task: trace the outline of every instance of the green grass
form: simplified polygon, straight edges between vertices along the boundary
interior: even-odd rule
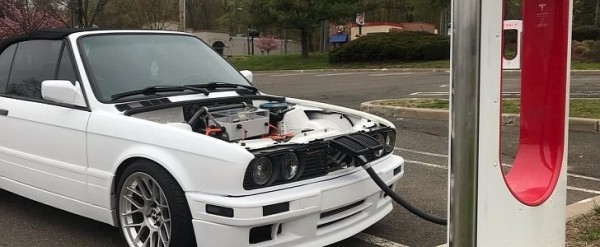
[[[592,227],[590,228],[585,230],[583,236],[586,241],[593,241],[600,240],[600,227]]]
[[[277,55],[272,55],[268,56],[264,55],[246,56],[231,57],[227,59],[236,69],[241,70],[247,69],[254,71],[289,70],[331,69],[367,69],[390,68],[449,68],[449,61],[445,60],[439,61],[413,62],[409,63],[402,62],[388,63],[358,63],[330,64],[328,54],[316,53],[311,53],[309,58],[302,58],[299,54]]]
[[[570,117],[589,118],[600,119],[600,99],[571,99],[570,104]],[[398,100],[390,100],[381,102],[378,104],[384,105],[419,108],[442,109],[449,109],[449,101],[445,99],[400,99]],[[520,101],[510,99],[508,100],[503,100],[503,113],[507,113],[518,114],[520,111]],[[600,215],[600,208],[597,210]]]
[[[302,58],[299,54],[275,55],[236,56],[227,59],[236,69],[241,70],[247,69],[254,71],[289,70],[331,69],[368,69],[391,68],[424,68],[428,69],[439,68],[449,68],[449,60],[432,61],[414,62],[356,63],[330,64],[328,60],[328,54],[318,53],[311,53],[309,58]],[[572,70],[600,70],[600,63],[587,63],[574,61],[572,64]]]
[[[587,63],[583,62],[573,61],[572,64],[572,70],[600,70],[600,63]]]
[[[600,215],[600,206],[594,202],[593,213],[593,215],[598,215],[596,216]]]
[[[319,69],[327,69],[331,68],[326,54],[310,54],[309,58],[302,58],[299,54],[277,55],[270,55],[240,56],[227,58],[229,61],[236,69],[241,70],[263,71],[268,70],[296,70]]]

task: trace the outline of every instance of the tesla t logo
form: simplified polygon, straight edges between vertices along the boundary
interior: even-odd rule
[[[539,6],[541,11],[543,12],[545,7],[546,7],[547,4],[543,3],[538,5]]]

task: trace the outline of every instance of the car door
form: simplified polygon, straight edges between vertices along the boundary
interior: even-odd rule
[[[5,183],[16,188],[25,186],[33,187],[46,194],[43,198],[50,198],[58,195],[86,202],[86,173],[87,165],[86,142],[86,128],[90,113],[85,107],[76,107],[48,101],[43,99],[41,93],[41,81],[54,79],[69,80],[76,84],[76,75],[69,49],[62,40],[28,40],[13,45],[0,53],[0,176],[4,177]]]

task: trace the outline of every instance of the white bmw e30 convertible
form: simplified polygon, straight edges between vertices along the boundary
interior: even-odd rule
[[[349,237],[376,223],[392,210],[391,200],[341,147],[362,149],[366,161],[391,188],[404,174],[404,159],[393,154],[396,136],[393,124],[382,118],[351,109],[309,101],[268,95],[259,92],[252,84],[252,72],[238,72],[217,53],[195,36],[183,33],[155,31],[51,30],[35,32],[5,40],[0,45],[0,188],[58,208],[118,227],[128,246],[319,246],[333,243]]]

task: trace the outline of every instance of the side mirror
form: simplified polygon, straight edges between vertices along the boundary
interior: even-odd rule
[[[42,82],[41,89],[43,99],[55,102],[73,105],[77,106],[86,107],[86,105],[82,91],[79,83],[75,83],[75,86],[71,81],[65,80],[46,80]]]
[[[248,80],[248,81],[252,83],[253,81],[253,72],[252,72],[248,70],[243,70],[239,72]]]

